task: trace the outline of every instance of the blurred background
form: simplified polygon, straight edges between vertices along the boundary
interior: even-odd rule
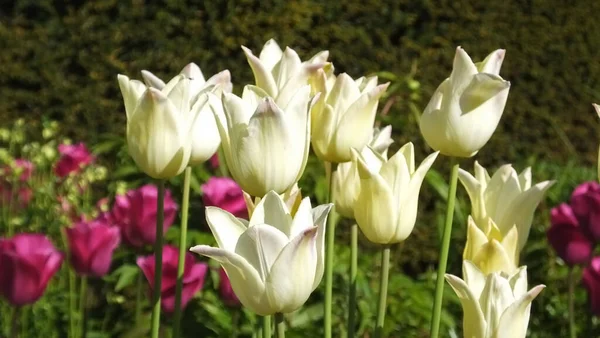
[[[429,151],[419,132],[418,118],[438,84],[450,74],[456,46],[462,46],[476,62],[498,48],[507,50],[500,76],[512,83],[508,102],[499,126],[490,141],[475,158],[461,161],[461,167],[472,172],[474,160],[491,170],[510,162],[519,172],[531,165],[534,183],[550,179],[558,180],[536,211],[531,236],[521,259],[528,266],[530,286],[543,283],[548,286],[533,303],[529,337],[567,336],[566,268],[545,241],[550,208],[568,199],[573,188],[583,181],[596,180],[600,122],[590,103],[600,102],[600,31],[596,14],[600,12],[600,1],[483,1],[467,0],[445,1],[373,0],[354,1],[266,0],[213,1],[71,0],[3,0],[0,4],[0,126],[9,132],[2,137],[2,145],[11,144],[12,157],[18,157],[25,144],[44,142],[41,130],[58,121],[55,138],[86,143],[107,170],[107,177],[92,190],[95,197],[114,196],[120,185],[138,186],[146,179],[135,167],[126,153],[124,134],[126,119],[116,74],[138,78],[144,68],[165,79],[176,75],[189,61],[198,64],[206,77],[229,68],[235,92],[240,93],[244,85],[253,82],[252,72],[239,46],[245,45],[257,54],[268,39],[275,38],[280,45],[293,47],[304,60],[327,48],[337,73],[345,72],[354,77],[375,74],[392,85],[379,105],[378,124],[392,125],[395,141],[392,150],[411,140],[417,150],[417,162]],[[389,306],[386,328],[388,337],[427,337],[437,261],[439,234],[443,220],[449,163],[446,158],[440,158],[423,186],[417,225],[410,239],[393,250]],[[124,314],[131,310],[126,286],[105,292],[117,283],[119,276],[108,276],[103,284],[96,284],[97,297],[90,305],[90,324],[99,331],[88,337],[134,336]],[[217,303],[216,286],[208,281],[198,299],[187,307],[184,319],[185,336],[228,337],[232,335],[232,310]],[[361,237],[360,313],[362,334],[369,337],[374,316],[379,259],[374,248]],[[59,315],[38,317],[28,337],[61,337],[66,314],[60,295],[50,293],[33,312],[54,311]],[[305,337],[320,334],[322,290],[318,290],[304,310],[290,319],[290,336]],[[450,272],[460,274],[469,202],[461,186],[449,265]],[[340,336],[343,329],[348,249],[339,244],[336,267],[336,307]],[[313,158],[300,185],[304,191],[323,201],[326,191],[322,165]],[[208,168],[196,169],[191,220],[192,231],[205,232],[200,184],[212,174]],[[442,336],[461,336],[461,308],[448,286]],[[578,326],[585,327],[589,317],[584,290],[578,287],[576,301]],[[338,244],[350,238],[342,223],[338,228]],[[179,180],[172,184],[175,198],[180,198]],[[100,332],[107,315],[115,321]],[[14,138],[16,127],[23,136],[18,142]],[[207,237],[191,235],[191,240]]]

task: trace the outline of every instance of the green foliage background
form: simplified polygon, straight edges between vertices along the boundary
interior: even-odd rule
[[[590,103],[600,101],[600,34],[595,14],[600,12],[600,2],[592,0],[566,2],[537,0],[493,2],[469,0],[450,1],[368,0],[363,1],[263,0],[186,1],[100,0],[93,1],[25,0],[5,0],[0,5],[0,120],[7,122],[21,117],[34,126],[48,119],[62,121],[62,134],[75,140],[101,145],[109,167],[126,162],[117,150],[124,133],[125,117],[115,75],[121,72],[135,78],[145,68],[164,78],[174,75],[189,61],[198,63],[207,76],[226,68],[231,71],[236,92],[253,78],[239,45],[246,45],[257,53],[268,38],[275,38],[282,46],[291,45],[303,58],[327,48],[338,72],[347,72],[353,77],[384,71],[397,88],[381,105],[391,104],[390,112],[381,118],[383,124],[393,124],[397,145],[412,140],[422,157],[428,150],[417,128],[418,115],[439,83],[450,73],[455,47],[461,45],[477,61],[498,47],[508,50],[501,75],[512,83],[508,104],[498,130],[476,159],[490,169],[509,162],[521,171],[526,165],[534,165],[534,180],[559,179],[538,210],[523,262],[529,266],[531,284],[544,283],[549,286],[535,304],[531,322],[531,338],[566,335],[565,270],[545,243],[544,232],[548,223],[549,208],[567,199],[573,187],[584,180],[594,179],[598,145],[598,122]],[[437,235],[443,212],[444,183],[431,174],[423,191],[419,223],[410,241],[397,252],[388,324],[390,336],[426,337],[433,284],[432,275],[437,258]],[[450,267],[453,273],[460,273],[460,254],[464,240],[464,229],[460,223],[454,239]],[[323,189],[322,169],[317,162],[311,164],[303,182],[307,188]],[[375,249],[363,240],[363,266],[376,266]],[[376,268],[365,272],[362,293],[375,292]],[[455,319],[444,322],[450,330],[460,323],[460,311],[455,301],[448,306]],[[461,220],[470,210],[464,193],[458,192],[462,198]],[[343,281],[339,281],[338,309],[344,308]],[[578,294],[579,312],[586,317],[584,294]],[[441,174],[447,173],[447,163],[441,158],[435,166]],[[472,160],[464,160],[460,166],[472,170]],[[362,304],[364,312],[374,311],[374,305]],[[342,248],[339,254],[342,262],[347,252]],[[340,277],[344,274],[345,263],[340,263]],[[340,242],[348,235],[340,231]]]

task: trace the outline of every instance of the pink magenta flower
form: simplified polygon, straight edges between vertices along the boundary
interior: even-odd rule
[[[587,291],[589,303],[591,308],[590,309],[595,316],[600,316],[600,255],[592,259],[590,264],[584,269],[582,279],[583,284]]]
[[[238,298],[232,288],[231,283],[224,269],[222,266],[219,270],[220,279],[219,284],[219,290],[221,298],[226,305],[233,307],[239,307],[241,304]]]
[[[89,152],[84,143],[80,143],[75,145],[62,144],[57,147],[61,155],[54,168],[54,172],[58,177],[63,178],[71,173],[75,173],[92,162],[94,159],[93,155]]]
[[[236,216],[242,218],[248,218],[248,213],[242,190],[238,184],[233,179],[226,177],[211,177],[206,183],[202,185],[203,201],[206,206],[215,206],[227,211]]]
[[[106,275],[110,268],[113,253],[120,243],[120,233],[119,228],[111,226],[103,221],[98,219],[90,222],[81,221],[77,223],[72,227],[66,229],[66,233],[70,251],[70,262],[76,272],[81,275],[88,275],[100,277]]]
[[[556,251],[558,255],[570,266],[578,264],[586,264],[590,261],[593,251],[594,244],[586,236],[579,225],[578,221],[573,212],[571,206],[565,203],[551,209],[551,226],[547,232],[547,237],[549,242]]]

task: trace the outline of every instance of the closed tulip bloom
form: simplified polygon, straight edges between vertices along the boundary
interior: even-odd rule
[[[167,245],[163,247],[162,260],[163,265],[162,269],[161,298],[161,307],[163,311],[169,314],[175,312],[175,299],[177,276],[177,271],[179,259],[179,248]],[[197,262],[193,254],[187,252],[184,258],[184,265],[182,289],[181,304],[181,309],[184,309],[197,293],[202,289],[208,268],[208,264],[201,262]],[[154,254],[149,256],[141,257],[137,257],[137,264],[141,269],[149,284],[151,292],[154,285],[154,280],[156,271]]]
[[[291,188],[300,178],[304,171],[308,158],[310,134],[309,111],[311,102],[310,93],[310,86],[306,85],[296,92],[287,105],[283,106],[278,106],[271,97],[261,97],[256,90],[246,86],[242,98],[225,92],[222,99],[226,117],[226,125],[217,120],[222,141],[223,151],[231,174],[241,188],[252,196],[261,197],[271,190],[281,194]]]
[[[573,212],[584,232],[596,243],[600,243],[600,184],[591,180],[590,182],[586,182],[576,187],[571,196],[570,204]]]
[[[55,174],[60,178],[66,177],[69,174],[78,172],[84,167],[91,163],[95,159],[88,150],[84,143],[80,143],[75,145],[62,144],[58,146],[60,157],[55,165],[54,170]]]
[[[118,227],[114,227],[100,220],[95,220],[90,222],[81,221],[72,227],[65,229],[69,246],[71,263],[76,272],[81,275],[101,277],[107,274],[110,268],[113,253],[120,243],[120,232]]]
[[[518,234],[517,229],[514,225],[505,237],[491,219],[485,229],[481,229],[476,225],[471,216],[468,216],[468,226],[467,239],[463,255],[463,260],[470,261],[486,275],[495,272],[503,272],[510,275],[517,271],[519,250],[517,250],[518,240]]]
[[[192,107],[197,104],[199,108],[198,116],[192,127],[192,146],[189,164],[191,166],[197,165],[205,162],[215,154],[221,142],[215,119],[215,118],[224,119],[224,115],[222,108],[218,110],[218,114],[213,114],[208,104],[208,96],[202,95],[210,91],[220,97],[222,92],[231,92],[232,86],[230,73],[227,69],[218,73],[206,80],[200,68],[194,63],[190,63],[181,70],[180,74],[186,76],[190,81],[189,105]],[[158,89],[163,90],[166,85],[162,80],[151,73],[147,71],[142,71],[142,75],[147,85]],[[220,107],[220,101],[217,100],[214,104],[216,107]]]
[[[347,162],[351,160],[351,148],[361,149],[367,145],[372,137],[374,121],[379,99],[385,92],[389,83],[377,85],[377,77],[353,79],[345,73],[338,75],[333,86],[328,92],[325,80],[321,81],[321,87],[314,90],[322,94],[313,107],[311,116],[312,130],[311,140],[313,149],[318,157],[324,161],[336,163]]]
[[[219,270],[219,274],[220,278],[219,283],[219,292],[222,300],[227,306],[236,307],[240,306],[241,304],[232,287],[228,276],[225,270],[221,267]]]
[[[242,304],[259,315],[271,315],[277,313],[291,313],[303,305],[320,282],[324,271],[324,240],[326,217],[332,205],[323,205],[312,209],[309,198],[303,199],[296,213],[292,214],[281,197],[271,190],[257,205],[248,223],[219,208],[208,207],[206,211],[207,221],[218,244],[218,248],[202,245],[194,246],[191,251],[217,260],[223,267],[228,275],[233,289]]]
[[[459,168],[459,178],[468,193],[471,203],[471,214],[478,227],[483,228],[487,225],[490,219],[497,225],[504,238],[514,225],[516,225],[519,239],[518,252],[522,250],[528,238],[535,210],[549,188],[553,185],[554,181],[546,181],[532,185],[531,169],[527,168],[519,174],[508,164],[502,166],[490,177],[486,169],[475,161],[475,176]]]
[[[226,177],[211,177],[206,183],[201,186],[202,192],[202,198],[205,206],[215,206],[225,210],[231,213],[237,217],[246,218],[248,217],[248,212],[242,190],[236,182],[230,178]]]
[[[186,75],[180,74],[174,78],[160,90],[153,87],[147,87],[139,81],[130,79],[122,74],[118,76],[119,83],[124,100],[127,117],[127,143],[129,152],[138,167],[148,175],[157,179],[168,179],[181,173],[188,165],[192,149],[192,129],[205,102],[200,100],[191,105],[190,98],[192,94],[191,81]]]
[[[156,228],[157,206],[158,191],[156,186],[152,185],[146,185],[137,189],[128,191],[126,195],[120,195],[116,196],[110,219],[120,228],[122,240],[128,245],[137,248],[143,247],[145,245],[154,245],[156,238]],[[177,213],[178,207],[173,199],[169,190],[166,190],[164,197],[164,217],[163,230],[165,234],[171,225],[172,225]]]
[[[513,274],[498,273],[484,274],[471,261],[463,261],[463,279],[446,273],[446,279],[457,295],[462,305],[463,311],[463,337],[468,338],[525,338],[527,331],[532,301],[546,286],[539,285],[527,291],[528,285],[526,267],[522,266]]]
[[[393,156],[387,161],[381,156],[382,163],[379,167],[376,161],[370,161],[359,153],[353,150],[360,178],[360,186],[359,193],[354,205],[354,217],[363,234],[372,242],[380,244],[389,244],[402,242],[411,234],[416,221],[419,193],[424,177],[438,155],[437,152],[430,155],[416,168],[414,154],[414,147],[412,143],[407,143]]]
[[[449,78],[443,81],[433,94],[420,119],[420,129],[423,136],[429,146],[447,156],[466,157],[472,157],[488,142],[497,127],[504,110],[511,84],[498,75],[506,52],[500,49],[493,52],[482,62],[474,64],[469,55],[459,46],[455,55],[452,72]]]
[[[579,225],[578,221],[573,212],[571,206],[565,203],[561,204],[551,210],[551,226],[547,231],[547,237],[548,241],[557,253],[560,258],[564,260],[567,265],[572,266],[578,264],[588,264],[592,256],[594,244],[591,240],[586,237]]]
[[[286,106],[298,90],[309,83],[309,79],[320,69],[325,66],[328,56],[328,51],[323,51],[318,53],[306,62],[302,62],[299,56],[293,49],[286,47],[283,52],[275,40],[271,39],[264,46],[259,56],[255,56],[252,51],[244,46],[242,48],[251,67],[254,75],[256,86],[263,90],[268,96],[272,97],[279,106]]]
[[[43,294],[50,280],[60,268],[64,258],[64,254],[56,249],[47,237],[41,234],[34,234],[22,233],[8,239],[0,239],[0,294],[11,304],[18,307],[36,302]]]

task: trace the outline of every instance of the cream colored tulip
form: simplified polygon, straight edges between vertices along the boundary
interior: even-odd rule
[[[425,158],[418,168],[415,168],[414,148],[412,143],[407,143],[398,152],[387,161],[381,156],[382,164],[379,168],[355,150],[353,151],[360,178],[360,187],[358,196],[354,205],[354,217],[361,230],[370,241],[379,244],[389,244],[402,242],[409,236],[415,225],[417,213],[419,193],[424,177],[439,153],[434,153]]]
[[[247,85],[241,98],[233,94],[224,93],[222,100],[226,118],[226,124],[217,119],[224,153],[231,175],[245,192],[255,197],[261,197],[271,190],[281,194],[289,189],[299,180],[305,169],[309,152],[310,122],[309,112],[311,104],[310,86],[306,85],[300,88],[292,97],[286,106],[279,106],[259,88]]]
[[[301,307],[320,283],[324,270],[324,238],[327,217],[332,205],[322,205],[312,209],[309,198],[303,199],[296,213],[292,214],[279,195],[271,191],[258,203],[249,221],[237,218],[228,212],[211,206],[206,209],[207,222],[218,244],[218,248],[202,245],[194,246],[191,251],[214,259],[222,265],[230,280],[232,288],[242,304],[256,313],[264,316],[279,313],[290,313]]]
[[[363,149],[369,142],[372,137],[372,131],[379,99],[385,92],[389,83],[377,85],[377,77],[361,78],[354,80],[348,75],[344,73],[337,76],[333,87],[329,90],[325,79],[316,82],[317,87],[312,90],[322,94],[313,107],[311,116],[312,130],[311,139],[313,149],[318,158],[326,162],[339,163],[351,161],[351,149]]]
[[[436,90],[421,117],[420,122],[421,133],[429,146],[447,156],[464,157],[473,157],[488,141],[497,127],[504,110],[511,84],[503,79],[498,75],[505,55],[505,50],[497,50],[492,53],[481,63],[474,63],[462,47],[457,47],[452,73],[448,79],[444,80]]]
[[[513,226],[504,237],[494,222],[490,219],[485,227],[481,229],[476,225],[471,216],[468,216],[468,223],[467,240],[462,259],[470,261],[475,265],[486,275],[495,272],[504,272],[508,274],[512,274],[516,272],[518,265],[518,234],[516,226]]]
[[[540,284],[527,292],[527,274],[525,266],[519,268],[515,274],[509,275],[502,273],[483,274],[471,261],[463,261],[463,279],[446,273],[446,279],[457,295],[462,305],[463,311],[463,337],[468,338],[525,338],[528,326],[532,300],[546,287]]]

